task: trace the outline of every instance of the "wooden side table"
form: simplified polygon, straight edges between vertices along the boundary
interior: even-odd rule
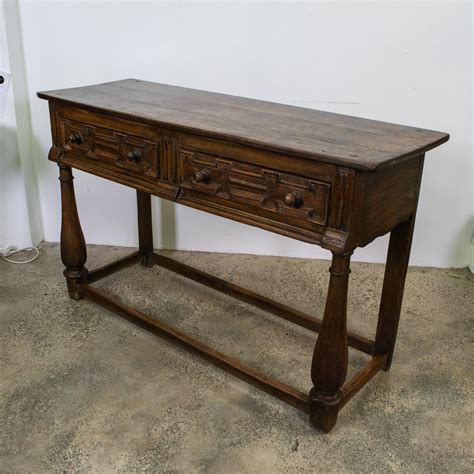
[[[361,387],[381,369],[388,370],[393,356],[411,244],[425,152],[448,140],[448,134],[284,105],[129,79],[98,85],[39,93],[38,97],[49,100],[53,144],[48,157],[59,165],[62,201],[61,254],[69,293],[72,299],[88,298],[153,333],[166,338],[196,353],[308,414],[312,425],[327,432],[335,425],[339,411]],[[93,285],[97,280],[138,261],[147,266],[158,265],[265,310],[319,334],[314,351],[311,373],[313,388],[306,394],[267,376],[122,302]],[[322,247],[332,252],[328,293],[323,319],[319,319],[161,255],[154,253],[151,220],[151,194],[156,196]],[[75,168],[137,189],[139,250],[111,264],[89,271],[85,268],[86,247],[77,213],[71,168]],[[346,307],[351,253],[387,232],[391,233],[375,341],[346,330]],[[371,359],[361,371],[346,382],[348,346],[370,355]]]

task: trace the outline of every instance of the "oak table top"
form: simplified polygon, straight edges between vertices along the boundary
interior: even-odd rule
[[[127,79],[114,82],[38,93],[40,99],[59,100],[72,105],[150,124],[267,149],[328,163],[364,170],[375,170],[429,150],[448,140],[449,134],[316,110],[162,84],[132,79]]]

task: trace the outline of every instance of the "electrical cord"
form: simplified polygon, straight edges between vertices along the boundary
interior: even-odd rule
[[[39,255],[39,249],[36,247],[29,247],[21,249],[10,252],[6,255],[0,255],[0,257],[7,261],[8,262],[14,264],[25,264],[30,263],[37,259]],[[23,261],[18,261],[9,259],[10,256],[24,251],[35,251],[35,255],[31,258]]]

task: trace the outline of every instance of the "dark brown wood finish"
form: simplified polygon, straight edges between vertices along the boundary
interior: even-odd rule
[[[92,283],[110,275],[122,269],[132,265],[139,261],[143,261],[144,256],[143,251],[139,250],[127,256],[88,272],[84,279],[89,283]]]
[[[114,116],[141,122],[168,129],[189,132],[194,135],[206,136],[308,158],[312,160],[366,170],[373,170],[416,155],[435,147],[448,139],[448,134],[291,106],[149,82],[133,79],[128,79],[98,85],[37,93],[40,98],[66,103],[83,109],[101,111]]]
[[[151,200],[151,195],[138,190],[137,191],[137,206],[138,224],[139,244],[139,248],[143,255],[142,264],[149,267],[153,266],[152,262],[150,262],[150,255],[153,251],[152,217]]]
[[[224,368],[238,377],[260,388],[303,411],[307,411],[308,407],[307,395],[283,383],[277,381],[243,364],[239,361],[216,350],[158,320],[152,318],[144,313],[125,304],[104,292],[83,283],[80,290],[90,299],[123,317],[133,323],[155,334],[178,344],[188,350],[203,356],[217,365]]]
[[[413,232],[425,152],[448,140],[448,134],[296,107],[129,79],[93,86],[37,93],[49,101],[53,144],[48,157],[60,166],[62,205],[61,253],[70,296],[76,300],[85,296],[155,334],[165,337],[198,354],[309,414],[311,424],[327,432],[335,425],[339,410],[380,370],[389,368],[393,355]],[[92,287],[92,283],[138,261],[147,266],[156,264],[269,312],[319,334],[314,350],[311,373],[313,387],[308,395],[260,373]],[[156,196],[326,248],[333,253],[325,311],[322,321],[307,314],[164,256],[153,253],[151,194]],[[139,251],[88,273],[85,267],[87,253],[76,207],[71,167],[129,186],[137,190]],[[391,235],[375,342],[347,330],[347,298],[351,253],[388,231]],[[367,365],[350,380],[346,381],[348,346],[373,356]]]
[[[74,300],[79,300],[81,296],[77,283],[83,280],[87,274],[87,270],[84,265],[87,259],[87,253],[85,241],[79,219],[77,209],[74,190],[72,171],[70,167],[59,163],[61,190],[62,214],[61,237],[61,257],[62,261],[65,266],[64,274],[66,278],[69,294]]]
[[[409,258],[415,219],[415,214],[407,220],[397,225],[391,232],[383,285],[377,328],[376,332],[375,351],[376,354],[387,354],[385,370],[390,368],[391,363],[396,340],[403,296],[406,275],[408,267]]]
[[[152,262],[162,267],[202,284],[269,312],[288,321],[315,332],[319,332],[322,324],[321,320],[296,309],[275,301],[244,288],[172,259],[165,256],[153,253],[150,257]],[[348,331],[347,336],[347,341],[349,346],[370,355],[374,354],[374,341],[354,333]]]
[[[341,395],[339,405],[339,410],[369,381],[374,375],[384,368],[387,360],[387,354],[374,355],[367,365],[366,365],[349,380],[344,385],[341,389]]]
[[[375,354],[387,354],[384,370],[389,370],[392,360],[400,317],[406,276],[408,268],[416,215],[417,206],[424,162],[424,154],[418,159],[418,173],[415,188],[414,206],[408,219],[398,223],[391,231],[384,278],[376,335]]]
[[[311,378],[314,385],[310,392],[310,420],[312,424],[328,433],[336,422],[341,396],[340,390],[344,383],[346,378],[348,359],[347,322],[347,302],[348,282],[350,271],[350,254],[333,254],[328,292],[323,322],[314,350],[311,371]]]

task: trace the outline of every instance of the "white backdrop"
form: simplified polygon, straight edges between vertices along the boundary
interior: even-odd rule
[[[0,0],[0,70],[7,72],[14,72],[20,79],[14,81],[3,105],[3,117],[0,113],[0,247],[15,245],[19,248],[24,248],[41,240],[43,236],[37,181],[32,157],[31,138],[32,134],[29,107],[29,98],[26,85],[20,32],[18,27],[19,19],[18,5],[10,2],[4,11],[4,0]]]
[[[36,91],[76,86],[131,77],[309,107],[449,132],[452,140],[427,155],[411,264],[433,266],[464,266],[469,265],[473,222],[472,5],[468,3],[270,3],[221,3],[63,2],[21,1],[20,5],[22,34],[32,115],[34,157],[38,178],[44,237],[48,241],[58,241],[60,225],[59,192],[56,167],[46,160],[50,139],[47,103],[35,98]],[[193,250],[316,257],[328,257],[328,253],[318,248],[180,206],[161,203],[156,197],[154,201],[155,245]],[[76,171],[75,185],[83,229],[88,243],[124,245],[137,245],[135,191]],[[357,260],[384,261],[387,240],[382,238],[355,254]]]

